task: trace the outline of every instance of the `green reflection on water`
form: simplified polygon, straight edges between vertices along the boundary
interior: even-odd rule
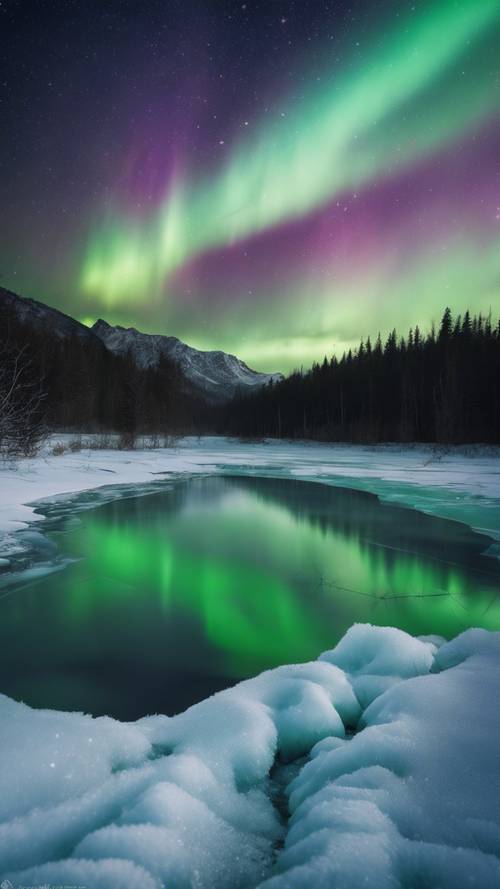
[[[487,563],[479,569],[469,561],[454,564],[452,546],[442,562],[432,553],[408,553],[379,540],[371,541],[359,530],[314,521],[314,514],[301,515],[260,495],[258,480],[236,484],[229,480],[212,484],[212,498],[190,501],[171,514],[151,509],[151,503],[143,500],[136,504],[143,519],[114,524],[96,514],[79,533],[79,543],[92,575],[119,581],[103,594],[124,598],[138,592],[157,595],[166,616],[173,606],[188,609],[203,625],[205,636],[229,656],[226,663],[237,676],[259,667],[313,656],[332,643],[356,620],[395,625],[414,633],[437,633],[450,637],[471,625],[493,628],[500,626],[500,599],[496,599],[496,578]],[[68,600],[69,609],[93,609],[103,593],[100,583],[74,589]],[[393,509],[392,521],[404,522],[411,513]],[[269,482],[275,497],[289,483]],[[355,505],[366,510],[362,522],[372,521],[361,496]],[[385,509],[370,499],[370,510]],[[425,527],[434,526],[433,520],[423,517]]]
[[[1,641],[6,659],[27,658],[25,681],[12,679],[12,694],[21,688],[26,701],[45,705],[80,707],[130,718],[153,709],[172,712],[237,679],[278,664],[308,659],[333,646],[354,621],[398,626],[415,634],[437,633],[450,638],[469,626],[500,629],[500,565],[482,554],[490,541],[461,525],[383,504],[367,494],[306,483],[272,479],[212,478],[182,483],[162,494],[113,503],[83,515],[81,526],[57,536],[59,544],[82,559],[60,573],[33,584],[3,602]],[[31,624],[30,655],[21,653],[11,637],[13,624],[20,631]],[[37,661],[43,660],[47,678],[29,679]],[[44,633],[33,633],[33,627],[43,622]],[[74,686],[68,680],[68,670],[75,674]]]

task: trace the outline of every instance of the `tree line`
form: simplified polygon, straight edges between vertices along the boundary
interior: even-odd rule
[[[191,390],[176,363],[163,356],[156,367],[140,369],[130,355],[114,355],[96,336],[80,332],[60,336],[46,324],[30,323],[4,301],[0,321],[0,453],[33,453],[45,433],[51,430],[82,432],[118,432],[125,446],[133,446],[135,435],[165,435],[217,433],[255,439],[267,437],[351,442],[412,441],[448,443],[500,443],[500,322],[468,312],[455,318],[447,308],[438,327],[423,335],[418,327],[399,337],[394,329],[383,343],[379,334],[373,345],[369,338],[339,357],[326,358],[306,372],[296,371],[279,383],[272,383],[252,395],[240,395],[221,408],[207,405]]]
[[[394,329],[383,344],[380,334],[373,345],[369,337],[356,349],[347,351],[339,358],[334,356],[316,364],[307,372],[296,371],[281,382],[270,384],[256,394],[235,399],[222,411],[218,430],[230,435],[351,442],[414,441],[447,443],[500,442],[500,322],[493,323],[491,316],[465,314],[456,318],[447,307],[437,330],[433,327],[426,335],[417,327],[400,337]]]

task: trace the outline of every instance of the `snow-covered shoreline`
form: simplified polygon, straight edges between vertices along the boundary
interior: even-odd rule
[[[474,886],[491,889],[500,885],[500,712],[500,634],[471,629],[447,644],[438,638],[416,639],[397,629],[355,625],[333,650],[311,663],[277,668],[222,692],[173,717],[150,716],[129,724],[75,713],[35,710],[0,695],[0,875],[14,885],[73,884],[100,889],[231,889],[257,887],[269,889],[342,889],[346,886],[391,889],[417,885],[450,889]]]
[[[126,451],[85,449],[54,456],[52,450],[56,442],[66,443],[74,436],[54,435],[39,456],[0,466],[0,553],[5,556],[14,546],[12,533],[43,517],[35,513],[37,501],[107,486],[144,485],[163,479],[222,471],[307,479],[368,490],[390,502],[415,507],[442,517],[456,519],[500,539],[500,449],[452,448],[447,450],[418,445],[405,447],[393,445],[369,446],[331,445],[269,441],[254,444],[213,437],[183,439],[172,448]]]

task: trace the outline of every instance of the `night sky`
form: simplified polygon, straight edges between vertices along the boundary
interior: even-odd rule
[[[361,337],[439,320],[444,308],[498,313],[500,306],[500,0],[449,0],[360,2],[181,0],[45,0],[0,2],[0,191],[1,197],[0,284],[51,304],[90,324],[98,318],[150,331],[173,334],[200,348],[224,348],[261,370],[287,370],[356,344]]]

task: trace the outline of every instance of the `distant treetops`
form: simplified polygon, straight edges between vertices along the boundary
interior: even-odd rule
[[[224,432],[255,436],[306,438],[333,441],[408,441],[465,442],[500,443],[500,321],[494,323],[491,316],[465,314],[454,318],[450,309],[446,307],[437,332],[434,326],[424,335],[418,326],[400,337],[394,328],[383,344],[380,334],[373,345],[369,337],[358,348],[315,364],[308,372],[296,371],[283,381],[267,387],[256,395],[235,400],[222,416],[222,428]]]

